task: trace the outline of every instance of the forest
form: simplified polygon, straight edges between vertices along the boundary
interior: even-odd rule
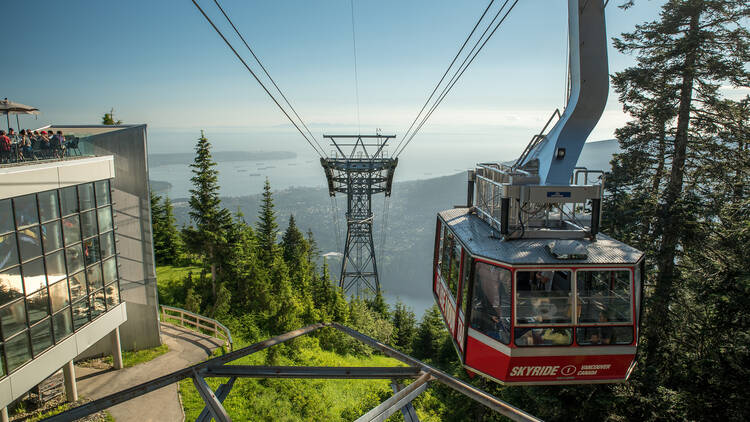
[[[257,223],[251,227],[241,213],[231,211],[220,201],[210,142],[202,135],[196,146],[188,224],[178,230],[170,200],[152,197],[155,253],[158,265],[197,268],[183,278],[160,285],[160,300],[222,320],[242,342],[249,343],[314,322],[338,321],[451,373],[545,420],[746,420],[750,412],[750,394],[746,389],[750,356],[750,277],[747,248],[750,237],[750,153],[747,146],[750,132],[750,35],[748,28],[750,5],[743,1],[713,0],[671,0],[664,3],[659,16],[614,39],[614,48],[635,58],[634,65],[612,75],[612,84],[630,121],[615,132],[620,148],[607,175],[602,231],[647,253],[647,268],[637,364],[627,383],[603,385],[505,387],[478,377],[470,379],[459,364],[437,308],[431,307],[420,320],[402,303],[388,304],[382,297],[348,298],[335,285],[312,235],[299,230],[293,215],[277,215],[271,185],[267,182],[259,205]],[[334,390],[314,381],[246,381],[226,407],[247,419],[350,420],[391,393],[386,383],[360,384],[356,393],[333,398],[349,387]],[[356,362],[384,359],[364,347],[323,330],[314,336],[272,349],[258,358],[267,363]],[[501,420],[497,414],[436,384],[414,404],[422,420]],[[182,393],[189,416],[195,395],[186,384]],[[261,398],[252,402],[241,398],[252,396]]]

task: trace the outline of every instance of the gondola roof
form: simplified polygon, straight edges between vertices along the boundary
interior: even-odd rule
[[[596,237],[596,242],[588,239],[561,240],[539,238],[510,240],[503,240],[499,232],[491,227],[468,208],[454,208],[437,213],[449,226],[473,255],[513,265],[567,265],[576,264],[599,265],[634,265],[642,258],[643,252],[600,233]],[[553,254],[549,247],[563,243],[563,247],[571,250],[585,251],[585,255],[572,259],[560,259]]]

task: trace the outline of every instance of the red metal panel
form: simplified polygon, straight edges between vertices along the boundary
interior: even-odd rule
[[[494,378],[506,383],[523,382],[539,382],[552,384],[563,381],[616,381],[625,379],[629,368],[634,358],[634,354],[616,355],[558,356],[510,357],[470,336],[467,343],[466,364]]]
[[[507,377],[507,369],[510,362],[510,357],[495,349],[481,342],[469,335],[467,339],[466,349],[465,353],[466,357],[465,364],[499,380],[505,381]]]

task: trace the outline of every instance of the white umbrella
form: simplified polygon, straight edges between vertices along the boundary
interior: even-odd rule
[[[0,102],[0,114],[6,114],[6,121],[8,126],[8,130],[10,129],[9,122],[9,114],[15,114],[17,119],[17,127],[20,132],[20,125],[18,119],[18,114],[31,114],[35,115],[39,114],[39,110],[33,107],[18,103],[12,102],[6,98]]]

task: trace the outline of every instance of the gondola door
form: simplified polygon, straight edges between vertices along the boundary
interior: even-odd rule
[[[437,226],[442,227],[440,239],[436,239],[436,262],[434,270],[435,275],[434,280],[433,291],[437,303],[445,322],[454,340],[456,336],[456,309],[461,260],[463,249],[449,228],[442,223]]]
[[[461,270],[460,283],[458,287],[459,296],[458,299],[458,305],[456,314],[456,332],[455,339],[460,353],[463,357],[465,345],[464,343],[465,337],[467,311],[470,300],[470,292],[469,288],[472,265],[472,260],[471,255],[464,249],[461,261]]]

